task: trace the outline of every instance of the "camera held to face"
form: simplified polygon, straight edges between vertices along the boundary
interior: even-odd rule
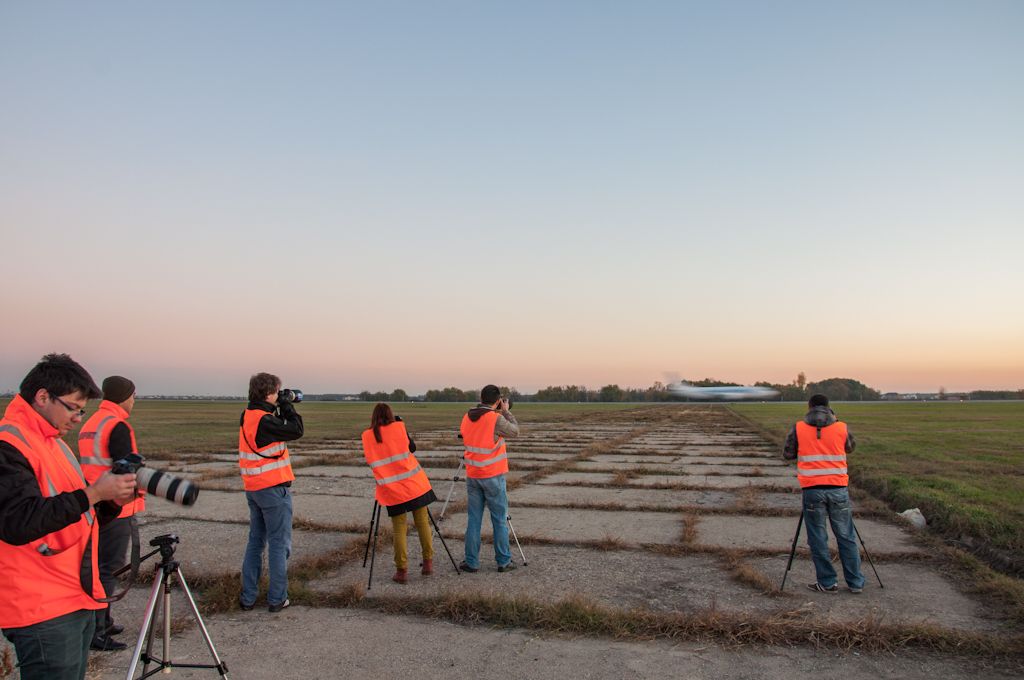
[[[111,470],[112,474],[125,474],[134,473],[137,478],[138,487],[155,496],[159,496],[181,505],[189,506],[195,503],[200,488],[190,481],[146,466],[142,456],[133,453],[113,462]]]
[[[278,395],[278,401],[282,403],[300,403],[303,399],[303,391],[296,389],[286,389],[279,390]]]

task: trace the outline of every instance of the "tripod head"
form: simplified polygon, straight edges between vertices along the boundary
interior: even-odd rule
[[[159,550],[163,562],[169,562],[174,555],[175,549],[175,544],[179,543],[179,537],[175,534],[164,534],[156,537],[150,540],[149,544]]]

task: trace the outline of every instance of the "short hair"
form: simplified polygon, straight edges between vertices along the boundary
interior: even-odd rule
[[[825,406],[829,406],[829,400],[827,396],[822,394],[815,394],[810,397],[808,403],[809,407]]]
[[[275,391],[279,390],[282,383],[280,379],[275,375],[268,373],[262,372],[254,375],[250,378],[249,387],[249,402],[260,402],[265,400],[268,395]]]
[[[481,390],[481,403],[490,405],[496,402],[501,398],[501,394],[499,388],[493,384],[489,384]]]
[[[87,371],[67,354],[50,353],[42,357],[41,361],[35,365],[25,377],[20,385],[19,394],[26,401],[31,403],[39,389],[46,389],[51,396],[58,397],[79,392],[88,399],[94,399],[101,396],[101,391]]]

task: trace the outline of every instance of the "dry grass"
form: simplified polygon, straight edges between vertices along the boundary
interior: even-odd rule
[[[0,678],[8,678],[14,671],[14,660],[10,648],[5,647],[0,658]]]
[[[773,596],[782,595],[770,579],[755,567],[744,561],[742,553],[735,550],[729,550],[720,555],[723,566],[735,581],[754,588],[763,594]]]
[[[697,543],[698,531],[697,527],[700,521],[698,516],[691,513],[683,514],[682,521],[682,527],[679,540],[683,545],[691,545]]]
[[[691,612],[663,613],[640,610],[623,610],[599,605],[581,596],[572,596],[554,603],[543,602],[523,596],[506,597],[477,594],[447,594],[431,597],[401,596],[362,601],[362,606],[393,614],[419,615],[463,624],[523,628],[566,634],[606,637],[623,640],[711,640],[727,644],[808,645],[818,648],[894,653],[900,649],[915,648],[950,654],[986,657],[1014,663],[1024,654],[1024,635],[994,635],[949,630],[930,624],[890,622],[870,616],[849,622],[823,621],[803,610],[782,610],[770,613],[726,612],[715,609],[704,609]]]
[[[610,534],[606,534],[599,540],[592,544],[592,547],[604,551],[626,550],[630,546],[620,539]]]

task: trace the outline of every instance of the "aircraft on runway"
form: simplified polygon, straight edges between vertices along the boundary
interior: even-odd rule
[[[778,396],[779,392],[771,388],[766,387],[734,386],[698,387],[685,382],[681,381],[676,383],[669,384],[667,388],[671,394],[696,400],[767,400]]]

